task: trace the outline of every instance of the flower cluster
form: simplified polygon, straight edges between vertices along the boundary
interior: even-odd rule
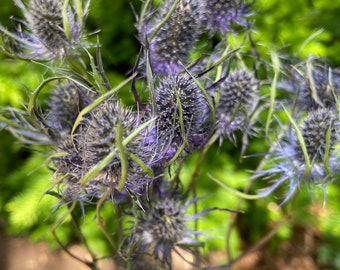
[[[96,204],[96,214],[99,220],[102,205],[110,201],[116,213],[119,226],[115,258],[130,269],[172,269],[172,253],[180,253],[179,247],[192,250],[201,244],[198,229],[191,229],[190,221],[195,221],[206,213],[221,208],[215,207],[199,211],[193,206],[195,213],[188,214],[189,207],[198,202],[196,186],[200,168],[209,149],[216,141],[229,143],[236,148],[241,134],[243,146],[256,135],[271,145],[263,162],[265,167],[254,172],[253,179],[270,178],[274,183],[260,192],[259,197],[269,195],[285,183],[289,186],[283,202],[290,200],[304,182],[308,186],[321,185],[326,186],[338,178],[340,157],[338,152],[340,120],[339,113],[340,73],[327,65],[309,60],[305,63],[288,69],[272,71],[260,70],[267,60],[257,64],[260,56],[254,47],[244,53],[249,37],[249,46],[256,46],[250,36],[248,19],[252,5],[243,0],[180,0],[144,1],[137,22],[138,37],[141,47],[140,54],[130,77],[116,87],[111,87],[104,70],[99,45],[94,59],[84,43],[84,24],[90,1],[30,0],[27,4],[14,0],[26,17],[15,34],[0,26],[6,53],[14,58],[36,63],[45,60],[46,74],[53,74],[30,93],[26,111],[7,108],[1,109],[0,126],[9,130],[24,143],[41,146],[48,144],[48,166],[53,172],[53,189],[62,204],[79,204],[84,211],[89,204]],[[183,180],[190,170],[182,170],[188,157],[201,150],[192,178]],[[118,93],[128,84],[135,99],[135,106],[128,107]],[[233,25],[238,26],[238,33],[244,33],[242,44],[233,49],[234,44],[228,44],[228,35],[234,34]],[[41,91],[50,89],[45,107],[40,105]],[[132,221],[132,226],[125,226],[125,220]],[[146,99],[141,98],[141,92],[148,93]],[[190,201],[191,190],[195,197]],[[55,67],[58,58],[60,66]],[[113,236],[109,243],[116,241]],[[284,91],[276,96],[278,90]],[[202,38],[206,44],[202,47]]]

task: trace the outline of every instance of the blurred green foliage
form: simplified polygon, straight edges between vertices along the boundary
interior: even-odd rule
[[[268,51],[276,51],[283,56],[292,55],[297,57],[306,58],[311,54],[327,58],[332,65],[340,67],[340,21],[338,17],[340,10],[340,2],[329,0],[322,1],[302,0],[291,1],[269,0],[257,0],[253,8],[254,30],[253,37],[262,55],[268,55]],[[0,131],[0,218],[7,222],[7,233],[30,235],[33,241],[48,240],[53,247],[57,247],[51,234],[46,237],[46,232],[67,209],[63,206],[64,212],[53,215],[57,200],[50,196],[44,194],[50,187],[51,174],[45,167],[44,148],[39,151],[32,151],[19,144],[8,132]],[[275,210],[277,198],[267,198],[256,201],[241,201],[240,209],[244,211],[238,220],[237,229],[232,232],[230,246],[233,256],[240,254],[241,248],[257,241],[271,229],[271,224],[281,219],[286,211],[291,211],[291,221],[280,229],[271,242],[273,251],[277,250],[279,242],[288,241],[294,237],[293,227],[300,226],[308,228],[312,226],[318,228],[322,233],[322,240],[317,253],[319,262],[340,269],[340,261],[336,255],[340,250],[340,243],[337,239],[340,233],[340,209],[338,195],[340,185],[330,185],[327,206],[319,212],[311,210],[313,203],[307,189],[303,188],[294,209]],[[100,29],[99,37],[105,70],[112,85],[119,83],[134,65],[139,48],[134,25],[135,20],[132,6],[138,11],[140,4],[139,0],[128,1],[124,0],[97,0],[92,2],[88,23],[88,34]],[[201,169],[198,181],[198,195],[211,194],[206,198],[200,200],[198,205],[201,210],[215,206],[233,209],[237,208],[240,200],[237,196],[228,193],[206,176],[208,172],[231,187],[241,190],[248,185],[246,169],[254,169],[259,160],[255,157],[239,161],[240,150],[229,143],[224,143],[220,148],[212,146],[206,159],[214,162],[205,162]],[[0,53],[0,106],[9,106],[20,107],[26,98],[26,92],[35,87],[43,77],[43,69],[36,66],[10,60]],[[221,220],[232,220],[229,213],[216,211],[205,216],[199,225],[199,229],[207,230],[207,234],[214,236],[208,240],[205,252],[223,249],[225,242],[221,240],[221,235],[225,235],[227,228],[219,226]],[[86,213],[83,222],[83,232],[89,243],[101,254],[108,254],[109,247],[98,228],[94,210]],[[0,12],[1,23],[13,29],[13,22],[8,18],[12,15],[21,17],[12,0],[2,0]],[[67,220],[57,230],[57,235],[63,243],[74,240],[69,224],[71,220]],[[200,154],[196,153],[185,162],[186,169],[181,174],[182,179],[190,179]],[[265,152],[267,145],[265,141],[254,139],[248,149],[249,153]],[[105,207],[102,214],[108,217],[107,222],[110,231],[114,231],[115,215],[111,207]],[[127,103],[132,103],[131,94],[123,90],[121,94]],[[316,202],[323,201],[321,189],[319,198],[314,198]],[[90,35],[89,40],[96,42],[97,35]],[[252,190],[261,187],[261,183],[255,183]]]

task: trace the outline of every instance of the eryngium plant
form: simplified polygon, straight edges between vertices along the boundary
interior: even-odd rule
[[[155,196],[156,201],[147,203],[143,212],[139,207],[136,214],[137,218],[131,235],[129,238],[129,245],[133,246],[134,248],[130,255],[132,259],[128,264],[133,265],[140,263],[133,258],[141,259],[137,255],[144,254],[151,254],[155,261],[154,267],[159,266],[165,269],[171,269],[172,263],[172,252],[180,253],[180,248],[187,247],[203,244],[195,239],[195,237],[199,232],[193,230],[188,227],[188,222],[196,219],[204,213],[191,216],[187,214],[187,210],[193,201],[186,203],[175,197],[163,197],[158,198]],[[151,261],[147,255],[143,260]]]
[[[260,163],[253,178],[270,178],[274,183],[257,195],[244,197],[258,198],[270,194],[282,185],[289,185],[283,203],[288,202],[304,183],[310,188],[320,185],[324,187],[338,178],[339,110],[338,93],[340,84],[338,71],[327,66],[308,62],[304,67],[295,67],[292,80],[284,78],[280,81],[279,57],[272,57],[273,66],[267,64],[251,35],[251,28],[239,38],[233,30],[233,24],[248,28],[247,17],[250,13],[250,5],[246,1],[186,0],[143,1],[141,14],[138,20],[138,37],[142,48],[130,77],[112,88],[104,70],[99,42],[93,58],[91,50],[87,50],[83,42],[84,23],[90,1],[72,0],[31,0],[26,3],[14,0],[26,17],[15,34],[0,26],[5,53],[35,65],[37,61],[47,60],[39,67],[46,67],[43,80],[34,90],[28,91],[29,99],[22,110],[8,107],[0,109],[0,127],[9,130],[22,142],[38,149],[48,157],[46,162],[53,173],[53,186],[47,193],[58,198],[60,207],[67,205],[66,210],[53,226],[53,232],[70,217],[78,238],[90,252],[92,261],[84,263],[96,270],[98,259],[91,250],[81,229],[79,206],[83,218],[94,211],[99,226],[112,248],[111,258],[125,269],[172,269],[172,253],[182,254],[182,248],[193,249],[197,254],[202,243],[198,232],[202,215],[213,210],[225,210],[217,206],[199,211],[197,205],[197,194],[206,192],[210,180],[203,170],[225,171],[215,166],[229,166],[230,159],[218,158],[227,142],[214,145],[217,140],[230,139],[228,147],[236,147],[237,137],[241,132],[245,143],[254,134],[255,124],[266,118],[265,130],[255,129],[264,146],[268,141],[271,148]],[[130,89],[135,99],[135,107],[126,107],[118,92],[131,83]],[[282,93],[284,104],[277,102],[277,87],[290,91]],[[41,91],[50,91],[47,103],[42,98]],[[282,107],[286,113],[283,118],[290,121],[280,121]],[[260,81],[271,85],[260,90]],[[199,267],[204,264],[197,260],[191,265]],[[140,92],[147,93],[145,99],[140,97]],[[231,265],[212,267],[225,269]],[[102,212],[110,210],[109,217]],[[226,233],[227,244],[231,234]],[[206,160],[207,155],[215,160]],[[219,203],[229,203],[222,199]],[[243,147],[241,155],[247,150]]]
[[[139,153],[140,141],[138,136],[124,146],[123,152],[117,146],[123,142],[140,124],[139,116],[111,97],[111,99],[106,100],[88,114],[77,131],[72,135],[72,140],[66,141],[59,146],[60,150],[60,154],[53,158],[56,168],[57,184],[62,185],[66,196],[66,200],[75,198],[79,200],[88,201],[92,198],[101,198],[106,195],[109,198],[113,198],[115,193],[127,189],[133,193],[139,194],[145,190],[148,183],[151,179],[138,164],[140,152]],[[113,155],[105,164],[98,174],[88,181],[82,178],[90,171],[101,164],[103,160],[107,159],[109,155]]]
[[[284,90],[295,95],[296,97],[296,105],[298,110],[308,110],[312,108],[318,108],[327,106],[331,106],[335,108],[337,100],[340,95],[340,73],[339,69],[334,69],[325,63],[319,60],[311,58],[307,61],[292,67],[287,70],[287,74],[282,81],[279,82],[278,86]]]

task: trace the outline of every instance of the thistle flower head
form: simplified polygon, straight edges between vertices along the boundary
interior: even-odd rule
[[[42,61],[43,60],[50,60],[68,55],[73,53],[75,48],[79,45],[83,33],[83,22],[84,18],[79,18],[71,4],[67,8],[63,16],[63,1],[55,0],[31,0],[27,5],[23,4],[21,0],[15,0],[16,4],[22,11],[26,19],[25,25],[27,31],[18,30],[18,34],[10,33],[0,25],[0,31],[15,44],[15,48],[14,52],[20,57]],[[88,3],[82,13],[87,14]],[[10,44],[8,39],[6,43]]]
[[[206,26],[209,31],[213,34],[219,32],[224,35],[231,31],[233,24],[237,24],[245,27],[249,25],[245,17],[249,16],[249,11],[250,5],[246,3],[242,0],[205,0],[205,16]]]
[[[274,146],[275,150],[272,154],[276,165],[269,169],[258,173],[256,177],[268,175],[277,176],[279,177],[272,186],[262,191],[262,194],[265,195],[270,193],[283,183],[289,182],[289,189],[284,202],[287,202],[300,186],[302,181],[305,181],[308,186],[322,184],[326,187],[328,183],[334,180],[339,171],[338,166],[340,158],[336,150],[336,146],[339,142],[340,138],[338,131],[340,126],[340,122],[336,111],[326,108],[320,108],[309,112],[307,116],[298,127],[300,131],[293,130],[285,136],[285,140]]]
[[[171,269],[172,257],[171,252],[176,251],[178,244],[189,245],[201,244],[197,240],[191,239],[198,233],[188,228],[187,222],[196,218],[194,217],[187,216],[186,212],[191,203],[183,204],[183,202],[175,198],[164,198],[149,204],[145,212],[140,212],[138,215],[138,219],[132,235],[132,241],[136,246],[135,254],[148,252],[152,254],[155,260],[163,267],[167,269]]]
[[[119,139],[123,140],[132,133],[133,133],[140,123],[136,114],[129,109],[125,107],[114,99],[110,99],[105,101],[92,111],[90,119],[87,124],[87,128],[84,134],[84,151],[86,159],[85,164],[90,167],[94,166],[100,162],[112,152],[118,152],[107,165],[104,169],[104,173],[105,177],[100,178],[105,182],[113,182],[116,186],[121,176],[121,157],[117,150],[117,144],[123,142],[118,142]],[[133,180],[143,180],[142,173],[138,165],[129,158],[127,159],[128,167],[128,173],[131,178],[128,178],[127,184],[131,184],[132,190],[137,190],[141,187],[133,185],[141,183],[130,183]],[[132,153],[137,156],[141,154],[138,149],[139,143],[139,139],[138,136],[125,146],[125,152]],[[121,125],[122,134],[122,138],[118,138],[118,125]],[[139,178],[135,179],[137,174],[140,174]]]
[[[161,74],[166,75],[175,73],[182,69],[183,65],[187,65],[189,58],[189,54],[202,31],[201,28],[203,10],[200,1],[190,0],[180,0],[174,10],[171,14],[169,19],[163,24],[153,38],[151,39],[154,32],[162,21],[168,14],[174,4],[175,0],[166,0],[161,8],[154,21],[149,22],[140,29],[141,33],[140,33],[142,44],[145,38],[148,38],[149,47],[147,48],[149,52],[151,65],[155,74]]]
[[[211,130],[209,125],[210,115],[210,108],[205,96],[194,80],[187,74],[181,73],[174,76],[169,76],[164,78],[160,81],[158,86],[155,90],[155,98],[154,103],[156,120],[154,126],[146,137],[146,143],[154,155],[151,159],[151,163],[161,163],[169,161],[175,156],[176,152],[182,149],[187,153],[191,153],[202,146],[205,142]]]
[[[288,70],[288,76],[278,83],[278,85],[281,89],[297,95],[296,101],[297,107],[301,111],[305,110],[316,109],[322,107],[331,107],[335,108],[336,102],[336,98],[339,98],[340,94],[340,71],[337,69],[332,69],[327,65],[319,61],[312,61],[310,60],[306,63],[304,63]]]
[[[248,130],[248,124],[249,116],[252,114],[256,107],[259,99],[259,81],[255,78],[251,72],[243,69],[239,69],[231,73],[219,86],[219,98],[216,111],[217,123],[216,128],[221,137],[226,137],[232,140],[234,131],[239,130],[246,133]]]
[[[74,124],[74,122],[80,111],[88,105],[89,105],[92,100],[91,95],[87,94],[87,91],[83,88],[72,82],[67,82],[67,83],[58,85],[52,93],[48,103],[49,108],[47,120],[49,126],[52,128],[62,136],[70,133]]]
[[[138,194],[144,191],[147,184],[152,180],[135,161],[132,160],[127,153],[132,153],[136,156],[140,155],[137,148],[139,144],[137,137],[126,145],[124,151],[125,157],[117,150],[117,145],[129,135],[133,132],[139,123],[136,115],[130,110],[124,107],[114,99],[110,99],[103,102],[88,115],[82,123],[79,130],[73,135],[73,139],[60,145],[58,154],[53,160],[56,167],[56,173],[59,179],[63,179],[62,184],[66,184],[66,190],[70,196],[74,190],[73,186],[80,186],[79,191],[69,198],[85,198],[89,200],[93,198],[99,198],[108,193],[114,199],[115,194],[119,193],[117,189],[122,177],[122,162],[121,158],[125,158],[126,165],[126,178],[123,186],[131,193]],[[105,159],[108,155],[113,153],[112,158],[97,175],[87,183],[80,183],[83,176]],[[119,127],[122,133],[120,138],[118,134]]]

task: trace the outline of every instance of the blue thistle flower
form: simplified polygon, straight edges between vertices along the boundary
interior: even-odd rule
[[[265,176],[270,178],[277,179],[273,185],[259,193],[264,196],[269,194],[285,182],[289,183],[288,191],[283,202],[284,203],[290,199],[300,186],[302,181],[306,182],[307,186],[323,184],[326,188],[328,183],[332,182],[339,173],[339,167],[340,157],[335,149],[340,140],[339,132],[340,122],[337,112],[328,108],[319,108],[308,113],[307,117],[303,119],[303,123],[298,126],[300,135],[296,130],[291,130],[291,133],[285,135],[285,139],[273,146],[274,150],[271,152],[272,160],[275,164],[269,169],[258,172],[254,175],[254,178]],[[302,146],[300,136],[301,136],[304,146]]]
[[[0,25],[0,30],[6,38],[5,42],[12,54],[18,55],[19,57],[32,59],[40,61],[56,59],[72,54],[74,50],[79,44],[83,34],[83,21],[80,21],[77,15],[74,11],[74,7],[70,5],[67,9],[66,18],[63,18],[63,1],[55,0],[31,0],[27,6],[20,0],[15,0],[16,5],[22,10],[26,20],[23,24],[28,31],[18,30],[18,34],[12,33]],[[87,1],[84,11],[84,17],[80,19],[84,21],[87,11],[89,2]],[[66,31],[64,23],[67,20],[67,29]]]
[[[249,25],[246,19],[250,14],[249,11],[250,5],[242,0],[205,0],[205,16],[206,26],[209,31],[213,34],[219,32],[223,35],[231,31],[233,24],[237,24],[246,27]]]
[[[335,108],[336,102],[336,98],[340,98],[340,73],[339,69],[333,69],[326,64],[315,60],[310,60],[306,63],[300,64],[288,69],[286,77],[278,83],[278,87],[286,91],[296,95],[296,104],[298,109],[302,111],[305,110],[309,110],[312,108],[316,109],[320,107],[330,106]]]
[[[48,102],[49,109],[47,117],[46,123],[49,127],[53,129],[52,133],[59,133],[59,136],[55,134],[54,136],[62,137],[65,135],[69,135],[71,131],[77,116],[81,110],[91,103],[92,99],[91,94],[88,94],[88,91],[76,84],[72,82],[67,82],[67,83],[58,85],[52,93]]]
[[[204,145],[211,131],[210,122],[211,114],[209,104],[205,96],[194,80],[187,73],[180,73],[174,76],[168,76],[160,80],[158,85],[155,90],[154,106],[156,119],[155,124],[148,133],[145,142],[151,155],[149,164],[154,165],[170,161],[175,155],[183,152],[187,153],[191,153]]]
[[[188,216],[186,213],[188,208],[194,201],[185,204],[180,200],[173,197],[167,197],[158,200],[154,200],[145,207],[145,212],[140,210],[137,214],[137,220],[129,241],[135,246],[134,255],[132,258],[131,265],[140,263],[134,259],[139,254],[152,254],[157,264],[167,269],[171,269],[172,261],[172,252],[177,250],[180,246],[187,246],[185,247],[202,245],[202,243],[194,239],[195,235],[199,234],[199,232],[189,229],[187,223],[200,217],[203,213],[199,213],[193,216]]]
[[[216,110],[216,119],[217,117],[216,130],[221,138],[227,137],[231,141],[235,142],[234,133],[237,129],[247,134],[249,131],[249,118],[256,108],[259,98],[259,82],[252,73],[244,69],[239,69],[228,75],[219,85],[219,98]]]
[[[90,170],[99,163],[117,148],[117,130],[118,122],[121,121],[122,125],[123,140],[129,135],[138,127],[139,121],[136,114],[124,107],[114,99],[109,99],[102,103],[88,114],[85,119],[78,128],[72,139],[67,140],[66,137],[58,146],[58,154],[53,156],[53,161],[56,167],[56,179],[62,179],[61,185],[64,185],[64,192],[70,198],[77,198],[82,201],[89,201],[93,198],[100,198],[109,191],[112,198],[121,195],[117,190],[118,185],[122,175],[122,168],[120,156],[118,152],[112,159],[103,169],[102,171],[86,184],[80,183],[80,179]],[[135,161],[127,156],[127,178],[124,186],[130,194],[134,194],[138,195],[145,191],[146,187],[152,179]],[[125,150],[128,153],[133,153],[136,157],[141,154],[138,147],[140,143],[138,138],[136,138],[126,145]],[[79,186],[78,190],[73,187]]]
[[[161,74],[165,75],[170,74],[174,74],[181,70],[184,65],[188,64],[190,51],[191,51],[199,36],[202,32],[201,26],[203,19],[203,9],[200,1],[190,0],[180,0],[170,17],[162,26],[151,40],[149,40],[161,22],[167,15],[174,4],[175,0],[166,0],[161,8],[154,21],[145,23],[140,30],[141,41],[145,44],[148,43],[147,51],[149,52],[151,65],[155,74]],[[149,41],[144,42],[145,38]]]

